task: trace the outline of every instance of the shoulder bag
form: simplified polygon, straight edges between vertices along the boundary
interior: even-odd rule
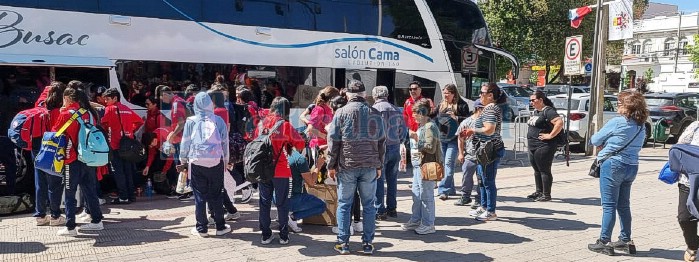
[[[590,169],[588,175],[595,178],[599,178],[600,176],[600,168],[603,162],[615,155],[616,155],[622,151],[632,143],[635,139],[641,132],[643,129],[643,127],[639,127],[639,130],[633,138],[622,147],[618,149],[607,155],[601,159],[595,159],[592,164]]]
[[[117,105],[116,109],[119,119],[121,128],[121,132],[122,136],[119,142],[119,147],[118,151],[119,157],[127,161],[135,163],[140,163],[146,159],[146,154],[144,146],[138,141],[125,135],[123,124],[125,123],[121,119],[120,114],[120,110]]]

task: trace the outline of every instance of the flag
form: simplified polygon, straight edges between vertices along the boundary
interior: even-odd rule
[[[609,39],[610,41],[626,39],[633,38],[633,4],[632,0],[617,0],[609,3]]]
[[[591,6],[583,6],[583,7],[572,9],[569,10],[569,18],[571,22],[571,26],[574,28],[578,28],[580,25],[584,17],[592,11],[590,7]]]

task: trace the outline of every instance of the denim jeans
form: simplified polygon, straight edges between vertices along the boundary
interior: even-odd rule
[[[395,210],[397,206],[396,194],[397,192],[397,184],[398,166],[400,162],[400,145],[392,145],[386,146],[386,151],[384,163],[382,171],[382,176],[377,180],[376,197],[376,201],[375,205],[377,209],[377,213],[381,214],[386,212],[386,209]],[[384,205],[384,181],[386,181],[386,199]]]
[[[454,177],[453,179],[455,161],[457,157],[458,149],[458,142],[456,138],[451,141],[441,142],[442,154],[444,158],[444,178],[439,182],[438,187],[438,194],[453,195],[456,193],[454,183]]]
[[[474,186],[473,178],[477,168],[477,163],[474,161],[468,159],[464,159],[464,162],[462,166],[463,173],[462,180],[462,184],[461,191],[463,194],[463,196],[470,197]]]
[[[217,230],[223,230],[225,226],[223,207],[222,201],[224,172],[223,161],[214,167],[205,167],[191,164],[190,179],[195,199],[195,206],[196,228],[199,233],[206,233],[208,230],[208,219],[206,215],[206,208],[207,204],[211,207]]]
[[[326,209],[326,203],[322,200],[310,194],[304,193],[300,193],[292,196],[288,201],[289,211],[292,215],[295,220],[299,219],[303,219],[312,216],[322,214]]]
[[[42,171],[37,168],[34,168],[35,182],[35,210],[34,217],[46,217],[46,204],[49,203],[49,210],[52,218],[56,218],[60,216],[61,212],[60,208],[63,192],[63,184],[62,177],[46,174],[48,173]],[[38,154],[38,150],[32,152],[33,159]]]
[[[91,219],[91,223],[99,223],[103,218],[95,188],[97,182],[96,171],[96,167],[89,167],[83,163],[77,160],[67,165],[64,170],[65,188],[65,200],[66,226],[69,230],[73,230],[76,226],[75,216],[77,209],[76,205],[77,205],[76,193],[78,185],[80,185],[81,190],[86,199],[87,206],[90,210]]]
[[[338,242],[343,243],[349,243],[349,233],[351,210],[354,199],[354,195],[358,188],[363,212],[363,229],[362,242],[368,243],[372,243],[374,238],[376,224],[375,223],[376,209],[375,204],[377,180],[376,177],[377,173],[375,168],[357,168],[355,169],[340,169],[337,175],[338,183],[338,195],[337,222],[339,230],[338,237]]]
[[[629,165],[613,159],[609,159],[604,161],[600,169],[600,186],[601,202],[603,210],[600,239],[607,241],[611,240],[611,236],[616,220],[616,213],[618,212],[621,226],[619,239],[627,241],[631,240],[631,222],[632,220],[630,208],[630,198],[631,186],[636,177],[638,169],[638,165]]]
[[[500,160],[504,155],[505,153],[504,147],[496,151],[497,156],[494,162],[490,164],[485,166],[481,164],[478,164],[477,172],[481,178],[482,182],[482,186],[479,187],[480,191],[480,198],[481,206],[485,208],[489,212],[494,213],[496,209],[497,191],[495,180]]]
[[[263,238],[266,239],[272,235],[271,224],[271,206],[273,199],[277,209],[279,225],[279,234],[281,239],[288,239],[288,218],[289,210],[288,205],[289,183],[289,178],[273,178],[271,182],[267,183],[258,183],[259,195],[259,203],[260,207],[259,212],[259,225]]]
[[[412,161],[413,167],[412,196],[413,201],[412,208],[412,213],[410,219],[410,223],[414,223],[421,222],[422,225],[427,226],[434,226],[435,218],[435,205],[433,193],[436,181],[432,181],[422,180],[420,168],[420,163],[417,161]]]
[[[117,151],[112,151],[111,156],[111,162],[113,170],[114,179],[118,190],[118,197],[121,199],[135,200],[135,192],[134,181],[133,177],[135,172],[135,168],[133,163],[120,158]]]

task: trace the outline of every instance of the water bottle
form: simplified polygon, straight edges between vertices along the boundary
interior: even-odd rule
[[[146,197],[152,197],[153,195],[153,187],[151,179],[149,178],[147,181],[145,193],[146,195]]]

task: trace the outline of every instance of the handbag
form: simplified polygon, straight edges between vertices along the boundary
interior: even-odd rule
[[[122,136],[119,142],[119,146],[118,153],[119,157],[127,161],[135,163],[140,163],[146,159],[146,154],[144,146],[137,140],[126,136],[124,130],[123,125],[124,123],[121,119],[120,115],[120,111],[117,106],[116,110],[121,124],[121,132]]]
[[[476,151],[475,149],[476,160],[479,164],[488,165],[494,162],[497,157],[495,151],[494,140],[491,140],[485,141],[478,141]]]
[[[638,131],[632,139],[627,142],[624,146],[612,152],[601,159],[596,159],[594,160],[588,173],[588,175],[595,178],[599,178],[600,176],[600,168],[603,162],[615,155],[616,155],[625,149],[630,143],[634,141],[636,137],[640,134],[643,129],[641,126]]]
[[[658,179],[668,184],[673,184],[679,181],[679,173],[672,171],[670,168],[669,162],[667,162],[661,170],[659,174]]]
[[[67,140],[64,134],[69,125],[87,111],[84,109],[80,109],[74,113],[68,121],[56,132],[45,132],[42,138],[41,146],[39,152],[35,158],[35,168],[45,172],[48,174],[61,177],[63,176],[64,163],[66,155]]]
[[[443,179],[444,175],[444,169],[442,164],[438,162],[428,162],[420,165],[420,168],[422,180],[433,181],[440,181]]]

